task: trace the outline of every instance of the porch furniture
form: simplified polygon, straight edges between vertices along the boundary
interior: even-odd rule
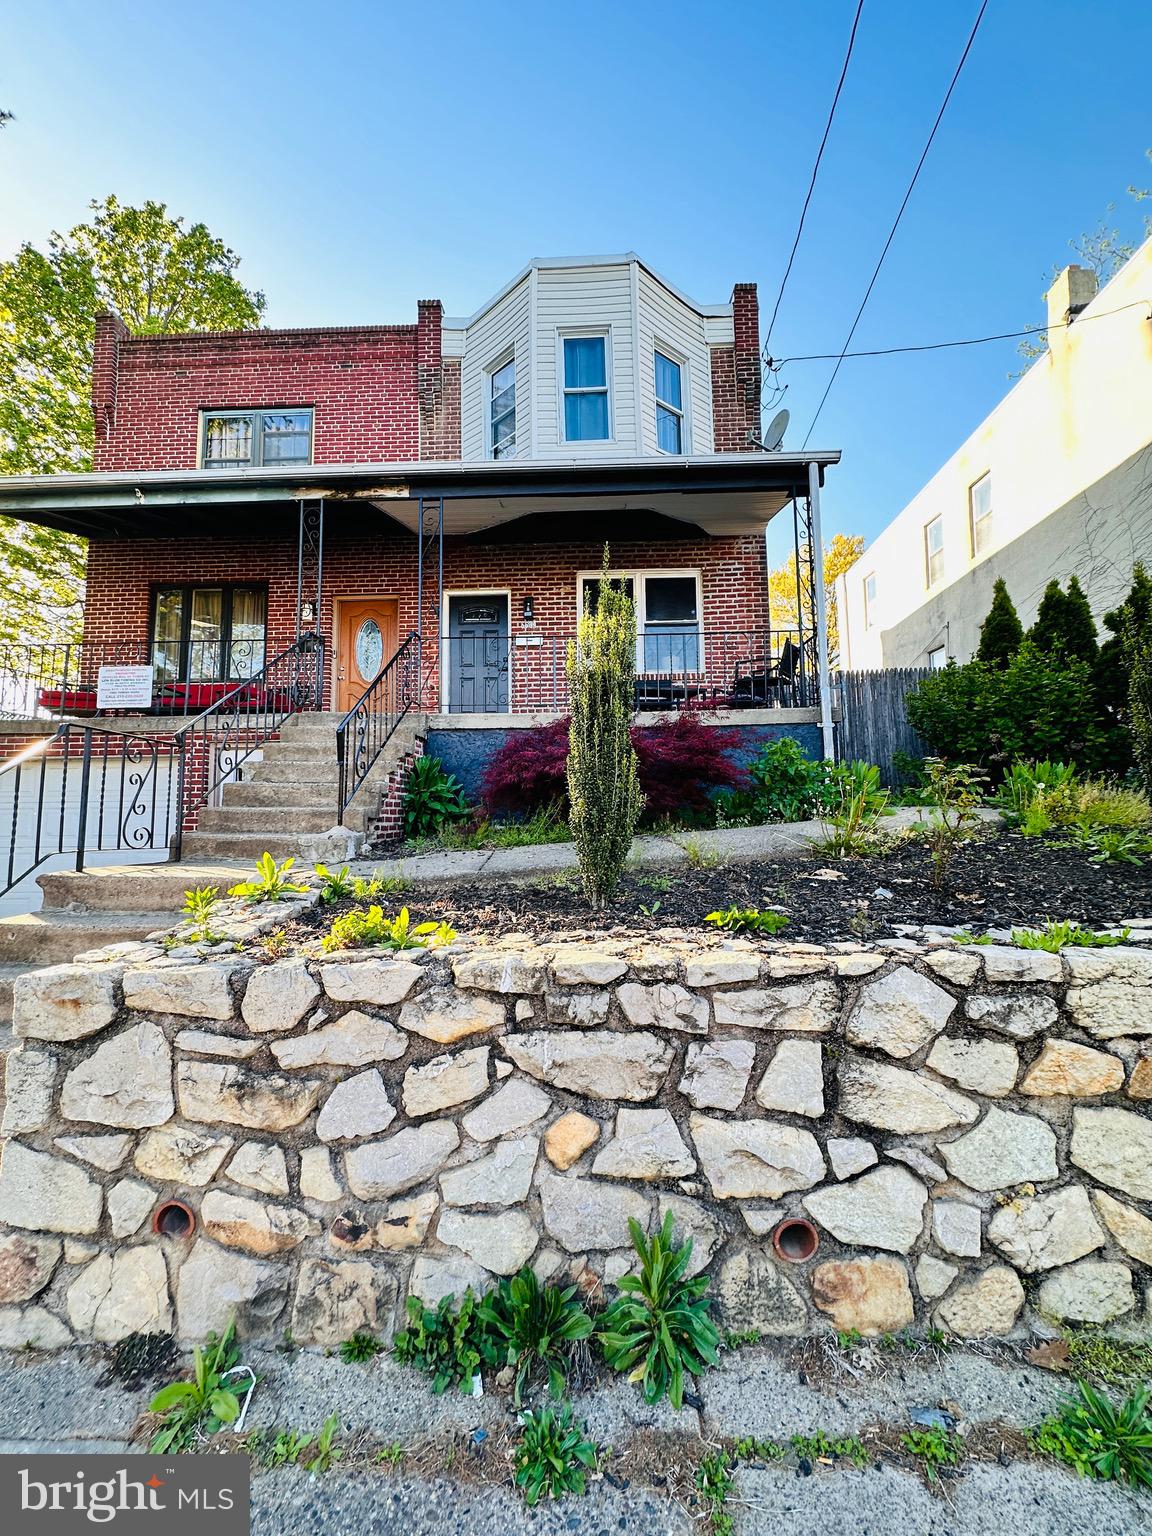
[[[779,706],[781,694],[786,690],[795,690],[800,661],[800,648],[790,639],[785,639],[776,662],[770,658],[743,658],[736,661],[733,681],[727,690],[718,689],[714,695],[715,706],[727,708],[751,708]]]
[[[91,715],[97,712],[97,695],[95,689],[84,689],[40,688],[37,693],[37,707],[48,712],[52,715]]]

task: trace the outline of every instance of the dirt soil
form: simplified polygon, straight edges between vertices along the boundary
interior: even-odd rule
[[[974,930],[1034,925],[1050,917],[1098,927],[1152,914],[1152,865],[1095,864],[1080,850],[1002,830],[983,834],[956,856],[947,885],[935,889],[926,850],[909,841],[887,855],[838,859],[822,854],[746,863],[649,867],[628,872],[615,900],[601,914],[590,911],[574,872],[565,871],[535,882],[497,882],[480,875],[475,880],[414,885],[405,895],[386,899],[386,909],[408,904],[415,920],[446,919],[463,932],[501,934],[513,931],[545,935],[580,929],[700,927],[706,914],[733,906],[781,909],[791,919],[780,939],[814,942],[865,940],[894,936],[899,925],[957,924]],[[340,903],[306,915],[293,936],[326,931],[332,917],[352,903]]]

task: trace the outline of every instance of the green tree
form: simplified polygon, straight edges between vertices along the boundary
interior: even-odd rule
[[[240,259],[201,223],[189,225],[156,202],[128,208],[112,196],[91,204],[92,218],[64,234],[52,233],[43,252],[28,242],[0,266],[0,474],[56,473],[90,468],[93,442],[90,387],[95,318],[101,311],[115,310],[134,334],[251,328],[260,324],[264,295],[245,289],[234,275]],[[84,557],[82,540],[4,519],[0,575],[0,639],[56,637],[79,624]]]
[[[637,757],[629,737],[635,690],[636,623],[632,599],[608,577],[608,550],[606,546],[595,606],[589,605],[580,621],[576,643],[569,646],[567,661],[571,714],[566,772],[570,805],[569,823],[577,853],[585,893],[593,907],[602,907],[616,890],[642,808]]]
[[[1129,675],[1127,713],[1135,763],[1146,790],[1152,795],[1152,586],[1141,563],[1135,567],[1133,591],[1123,613],[1121,637]]]
[[[1005,667],[1019,648],[1024,636],[1022,625],[1003,578],[997,578],[994,584],[991,608],[981,627],[976,659],[996,667]]]
[[[1090,666],[1095,666],[1098,653],[1097,633],[1090,606],[1077,577],[1074,573],[1069,579],[1067,593],[1062,590],[1057,579],[1048,583],[1040,603],[1036,621],[1027,636],[1038,650],[1055,658],[1080,659]]]
[[[1062,645],[1066,627],[1067,599],[1057,579],[1053,578],[1046,586],[1037,611],[1037,617],[1027,635],[1027,639],[1037,650],[1046,655],[1056,656]]]
[[[1096,693],[1102,708],[1111,716],[1121,721],[1127,721],[1130,690],[1130,666],[1124,636],[1126,626],[1134,621],[1138,629],[1145,627],[1152,633],[1152,579],[1142,562],[1137,562],[1133,570],[1132,586],[1121,605],[1103,615],[1103,624],[1110,636],[1100,646],[1095,669]]]

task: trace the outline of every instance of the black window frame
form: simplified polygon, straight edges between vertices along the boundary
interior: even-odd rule
[[[263,657],[257,671],[262,670],[268,659],[268,633],[269,587],[267,582],[246,580],[222,581],[203,580],[190,582],[158,582],[151,585],[148,644],[150,662],[155,668],[157,651],[166,643],[157,639],[156,630],[158,603],[163,594],[179,592],[182,600],[180,637],[177,643],[179,650],[179,664],[176,676],[163,678],[162,684],[182,683],[240,682],[254,674],[237,675],[232,665],[234,642],[232,632],[235,593],[240,589],[261,592],[264,601]],[[221,590],[220,646],[222,658],[227,658],[227,667],[217,668],[219,675],[212,679],[190,677],[192,657],[192,594],[199,590]]]
[[[312,464],[314,459],[315,407],[307,405],[293,406],[204,408],[200,410],[200,467],[212,471],[264,467],[264,418],[285,415],[307,415],[309,419],[308,430],[308,451],[306,459],[292,460],[278,459],[272,461],[271,467],[281,464],[292,465]],[[209,423],[214,420],[252,418],[252,454],[247,460],[222,463],[209,462],[207,451]]]

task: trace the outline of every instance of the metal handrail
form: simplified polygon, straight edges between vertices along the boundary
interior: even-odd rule
[[[206,805],[239,765],[278,733],[285,721],[297,712],[322,709],[324,684],[324,643],[321,636],[309,632],[296,640],[253,676],[234,685],[228,692],[174,733],[180,755],[180,821],[175,832],[171,857],[180,858],[184,822]]]
[[[362,787],[375,763],[402,720],[419,699],[422,680],[420,673],[421,643],[418,633],[412,632],[338,723],[336,729],[336,749],[338,772],[337,822],[341,821],[351,802]]]
[[[9,847],[0,884],[1,897],[53,857],[72,856],[77,871],[82,870],[89,852],[166,850],[180,821],[178,792],[181,752],[172,736],[146,736],[64,721],[56,730],[0,765],[0,791],[12,794],[8,819]],[[59,763],[60,773],[50,782],[49,764]],[[160,783],[162,763],[168,768],[166,785]]]

